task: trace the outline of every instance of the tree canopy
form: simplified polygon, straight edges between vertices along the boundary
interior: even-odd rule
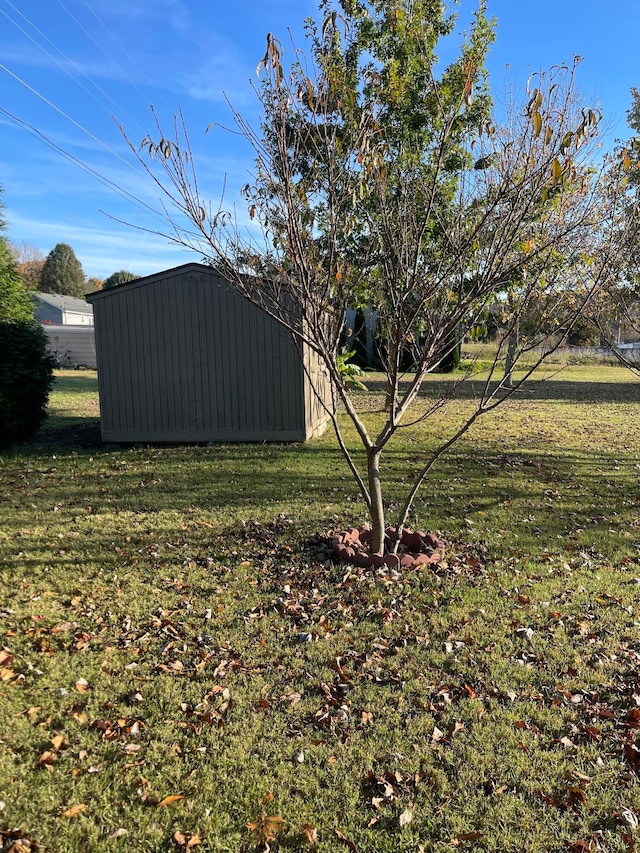
[[[39,284],[41,292],[71,296],[84,299],[85,291],[85,276],[81,265],[70,245],[63,243],[58,243],[46,258],[41,274]]]
[[[18,271],[7,239],[4,233],[5,229],[5,222],[3,217],[4,206],[1,200],[1,187],[0,190],[0,321],[23,321],[34,320],[34,311],[32,303],[23,281]]]
[[[126,270],[120,270],[113,273],[104,280],[103,287],[108,288],[113,287],[126,282],[131,281],[139,277],[139,276]]]

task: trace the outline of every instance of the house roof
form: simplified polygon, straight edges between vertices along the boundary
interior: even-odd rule
[[[129,289],[148,285],[155,281],[182,274],[186,272],[201,273],[206,273],[212,275],[217,275],[219,274],[214,267],[195,262],[190,262],[181,265],[116,285],[112,287],[106,288],[87,294],[87,302],[92,303],[97,299],[108,298],[114,294],[125,289]]]
[[[41,293],[31,293],[33,300],[59,309],[63,311],[69,311],[77,313],[89,314],[93,314],[93,308],[87,301],[75,297],[57,294]]]

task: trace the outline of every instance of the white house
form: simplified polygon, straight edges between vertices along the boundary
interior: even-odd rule
[[[43,324],[83,326],[93,326],[93,307],[83,299],[64,295],[33,292],[31,296],[34,306],[36,320]]]

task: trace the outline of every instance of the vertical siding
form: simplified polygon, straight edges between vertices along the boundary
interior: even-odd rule
[[[44,325],[43,329],[47,337],[47,349],[58,361],[61,366],[78,366],[96,368],[96,351],[94,330],[92,326]]]
[[[317,403],[309,390],[298,354],[289,333],[237,294],[227,282],[196,264],[96,295],[93,300],[98,356],[99,382],[103,438],[117,441],[302,440],[313,431],[318,420]]]

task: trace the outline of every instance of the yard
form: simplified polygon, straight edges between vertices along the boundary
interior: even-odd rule
[[[634,851],[640,839],[640,564],[640,386],[620,367],[565,367],[545,382],[535,382],[476,427],[436,469],[417,502],[415,525],[442,533],[449,546],[445,563],[403,574],[351,568],[328,561],[323,538],[335,527],[363,521],[355,489],[330,434],[303,445],[103,446],[99,441],[95,372],[59,371],[48,423],[34,441],[0,460],[0,850],[103,851],[341,851],[528,851]],[[387,458],[387,477],[397,492],[443,424],[454,425],[463,414],[472,390],[446,404],[440,420],[407,430]],[[359,397],[369,419],[381,418],[382,389]],[[448,379],[434,375],[426,386],[423,406]]]

